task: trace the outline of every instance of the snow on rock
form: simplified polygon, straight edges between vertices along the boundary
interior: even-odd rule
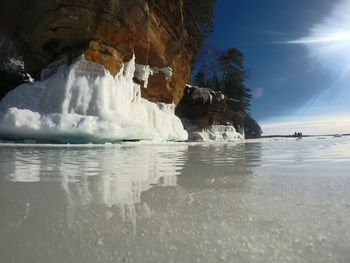
[[[168,79],[172,77],[173,73],[172,68],[168,66],[169,67],[157,68],[159,67],[154,67],[153,70],[154,73],[160,73],[164,75],[166,79]]]
[[[189,141],[193,141],[198,142],[198,141],[205,142],[211,142],[209,141],[218,142],[230,142],[235,141],[244,140],[244,135],[241,134],[237,132],[236,131],[234,127],[230,125],[212,125],[207,128],[200,131],[195,131],[195,130],[191,132],[189,130]]]
[[[135,78],[139,80],[144,82],[144,88],[147,88],[148,84],[148,80],[150,75],[153,75],[153,71],[150,67],[149,65],[135,64],[135,75],[134,73]]]
[[[59,142],[100,142],[124,140],[187,140],[187,133],[183,128],[180,119],[174,115],[175,105],[167,105],[160,103],[152,103],[140,97],[140,85],[133,82],[134,73],[146,83],[151,72],[150,68],[145,66],[136,70],[135,58],[124,64],[120,72],[114,78],[103,66],[86,60],[82,55],[69,66],[65,63],[56,63],[43,73],[41,81],[23,84],[7,94],[0,103],[0,137],[8,139],[24,139],[47,140]]]
[[[221,91],[215,91],[208,88],[204,88],[188,84],[184,95],[176,109],[176,115],[180,117],[183,124],[189,135],[188,141],[223,142],[235,141],[244,139],[244,132],[237,123],[236,120],[237,115],[240,109],[236,103],[232,103]],[[237,133],[235,126],[239,129]]]
[[[147,89],[149,76],[153,75],[154,74],[163,74],[166,79],[169,79],[172,75],[172,69],[169,67],[165,67],[161,68],[155,67],[151,68],[149,65],[135,64],[135,72],[134,76],[137,80],[145,82],[144,83],[143,87]]]
[[[208,88],[204,88],[190,85],[187,84],[186,86],[192,88],[192,91],[191,98],[194,100],[201,98],[202,99],[204,103],[210,102],[211,105],[212,103],[214,92],[214,91]]]
[[[32,82],[34,81],[31,76],[27,73],[25,71],[24,66],[24,62],[21,60],[11,57],[0,57],[0,71],[15,75],[15,76],[24,82]],[[1,44],[0,42],[0,46],[1,48]]]

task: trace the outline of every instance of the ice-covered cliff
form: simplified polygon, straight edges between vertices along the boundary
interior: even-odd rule
[[[41,72],[41,80],[36,82],[23,84],[7,94],[0,103],[0,137],[10,139],[30,139],[42,141],[62,142],[67,143],[102,142],[128,140],[182,141],[187,139],[187,133],[183,128],[180,119],[174,115],[175,104],[153,103],[141,97],[140,84],[135,83],[134,79],[138,79],[146,83],[153,70],[148,66],[135,64],[135,56],[128,62],[122,64],[120,71],[114,76],[102,65],[89,61],[83,55],[70,64],[64,60],[57,61]]]
[[[184,140],[188,137],[179,120],[174,114],[175,105],[181,100],[194,61],[198,54],[205,32],[211,32],[215,0],[204,2],[197,0],[131,0],[127,1],[113,0],[53,0],[39,1],[13,0],[4,2],[0,11],[0,43],[4,38],[11,51],[0,53],[0,58],[13,59],[14,53],[24,66],[23,72],[28,74],[38,81],[31,83],[25,83],[8,93],[14,87],[12,79],[21,83],[26,81],[6,69],[4,73],[12,78],[0,87],[0,97],[7,93],[0,105],[0,134],[2,138],[37,139],[64,142],[94,142],[124,140]]]
[[[244,131],[243,118],[239,110],[240,102],[229,98],[219,91],[215,91],[208,88],[187,85],[184,96],[176,108],[176,114],[182,121],[185,128],[189,134],[189,141],[211,141],[222,142],[244,140]]]
[[[152,68],[156,67],[160,69],[170,67],[172,71],[172,76],[167,75],[165,71],[157,71],[149,78],[148,89],[143,89],[141,84],[142,97],[154,102],[178,103],[182,97],[185,85],[190,74],[192,64],[199,51],[201,41],[198,20],[194,15],[200,13],[189,4],[194,1],[174,0],[130,0],[126,1],[114,0],[14,0],[3,2],[0,11],[0,33],[6,34],[19,55],[23,57],[26,70],[34,78],[38,76],[43,69],[63,55],[67,55],[75,59],[77,54],[84,53],[87,60],[95,62],[105,67],[114,76],[119,72],[123,64],[131,59],[135,53],[137,64],[148,65]]]

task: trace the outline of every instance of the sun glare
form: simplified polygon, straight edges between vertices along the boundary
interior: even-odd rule
[[[312,34],[311,36],[302,38],[298,40],[290,41],[289,42],[289,43],[294,44],[314,44],[329,43],[340,42],[344,41],[349,43],[350,45],[350,31],[348,32],[320,32]]]
[[[348,102],[350,98],[350,88],[349,90],[350,81],[350,0],[342,0],[335,4],[334,9],[322,20],[311,28],[307,36],[287,42],[288,44],[301,45],[305,46],[309,52],[310,61],[316,69],[324,72],[329,79],[329,82],[325,83],[323,87],[320,87],[320,92],[315,94],[315,96],[297,111],[298,116],[311,114],[317,112],[322,115],[324,110],[329,114],[338,114],[342,112],[349,112]]]
[[[309,35],[292,41],[288,41],[289,44],[302,44],[307,46],[313,59],[319,62],[321,66],[326,67],[339,77],[346,77],[350,71],[350,19],[349,15],[350,9],[350,0],[343,0],[337,4],[329,16],[324,19],[319,23],[313,26],[310,30]]]

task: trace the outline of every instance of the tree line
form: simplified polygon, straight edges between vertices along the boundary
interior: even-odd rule
[[[235,123],[243,126],[247,138],[259,137],[262,132],[261,128],[257,122],[249,115],[252,95],[251,91],[247,86],[245,82],[249,76],[249,72],[244,65],[244,56],[242,52],[235,48],[229,48],[225,50],[221,50],[214,47],[205,47],[202,51],[197,64],[197,69],[191,78],[191,83],[196,86],[209,88],[215,91],[220,91],[230,99],[235,102],[236,120],[240,123]]]
[[[244,65],[244,56],[242,52],[235,48],[229,48],[224,51],[213,48],[205,58],[201,57],[199,60],[201,64],[197,72],[192,77],[192,83],[197,86],[209,88],[216,91],[221,91],[228,97],[240,103],[241,109],[243,111],[248,111],[251,105],[250,102],[252,95],[250,89],[246,86],[245,82],[249,75]]]
[[[220,91],[230,99],[236,102],[235,105],[239,105],[238,110],[236,115],[240,118],[247,137],[259,137],[262,132],[261,128],[257,122],[249,115],[252,95],[251,90],[247,87],[245,82],[249,76],[249,72],[244,65],[244,56],[242,52],[235,48],[230,48],[223,50],[213,47],[206,47],[204,46],[197,61],[197,68],[191,78],[191,84],[202,87],[210,88],[215,91]],[[191,14],[195,19],[200,30],[202,43],[213,31],[215,8],[216,0],[189,0],[185,2],[188,6]]]

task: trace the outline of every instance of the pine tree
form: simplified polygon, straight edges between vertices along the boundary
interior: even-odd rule
[[[202,87],[206,87],[207,81],[206,76],[204,72],[204,70],[200,69],[194,77],[194,84],[197,86]]]
[[[250,106],[250,100],[252,97],[250,89],[246,87],[245,82],[247,76],[247,72],[243,64],[244,58],[243,54],[235,48],[228,48],[225,53],[218,57],[218,61],[221,67],[223,87],[223,91],[225,95],[241,102],[242,110],[248,110]]]
[[[220,80],[217,74],[215,73],[217,72],[214,72],[209,80],[209,88],[215,91],[220,91],[221,89],[220,84]]]

